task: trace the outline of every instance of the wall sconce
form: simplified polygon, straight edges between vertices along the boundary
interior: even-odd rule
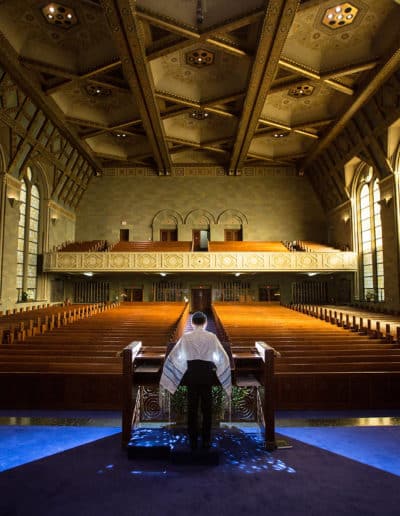
[[[390,206],[392,202],[392,196],[389,195],[383,198],[379,201],[378,201],[381,206],[386,208],[390,207]]]
[[[15,197],[10,196],[9,198],[8,196],[8,199],[9,203],[12,208],[15,206],[18,206],[19,202],[19,200]]]
[[[58,220],[59,219],[55,216],[52,216],[51,219],[52,224],[55,225],[56,225],[56,224]]]
[[[346,215],[343,215],[342,219],[344,223],[345,224],[347,224],[350,220],[350,216],[348,214],[344,214]]]

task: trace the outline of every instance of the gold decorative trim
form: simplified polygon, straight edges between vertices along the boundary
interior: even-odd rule
[[[175,177],[188,177],[203,176],[216,177],[227,176],[226,170],[220,166],[188,166],[184,167],[181,166],[177,167],[173,167],[168,176]],[[240,171],[242,176],[251,177],[297,177],[297,172],[293,166],[285,167],[270,166],[272,167],[243,167]],[[139,168],[130,167],[128,168],[105,168],[103,171],[103,176],[108,177],[145,177],[158,176],[158,172],[150,168],[141,167]]]
[[[265,272],[269,271],[280,272],[325,272],[346,271],[353,272],[358,270],[357,259],[357,254],[353,252],[336,252],[306,253],[295,253],[286,252],[280,253],[268,252],[246,253],[241,252],[235,253],[213,252],[155,253],[74,253],[62,252],[44,253],[44,272],[84,272],[89,270],[93,272],[202,272],[208,271],[243,272]]]

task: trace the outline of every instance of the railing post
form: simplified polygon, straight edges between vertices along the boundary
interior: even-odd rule
[[[122,446],[124,447],[128,444],[131,437],[132,425],[132,420],[135,407],[134,390],[133,388],[134,384],[133,380],[134,374],[134,362],[137,355],[142,346],[141,341],[134,341],[123,349],[122,355],[123,365],[123,372],[122,387],[123,391],[122,396]]]
[[[275,450],[277,446],[275,438],[275,409],[274,376],[274,362],[275,352],[273,348],[263,342],[256,342],[256,347],[264,361],[263,380],[264,391],[263,408],[265,428],[265,448],[269,451]]]

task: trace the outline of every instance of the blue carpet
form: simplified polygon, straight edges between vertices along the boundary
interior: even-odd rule
[[[115,514],[119,516],[188,516],[258,516],[262,514],[276,514],[283,516],[398,516],[400,504],[399,478],[394,475],[295,440],[291,450],[278,450],[270,455],[259,447],[259,443],[249,433],[233,435],[229,429],[218,441],[219,447],[225,452],[221,466],[177,466],[161,460],[130,461],[120,447],[120,435],[115,435],[0,473],[0,514],[6,516],[72,516],[107,516]]]
[[[303,442],[357,461],[383,470],[396,475],[400,476],[400,426],[390,426],[388,427],[312,427],[302,428],[294,427],[286,428],[278,427],[276,431],[287,437],[291,437]]]
[[[0,426],[0,471],[3,471],[79,446],[120,432],[120,427],[98,427],[44,426],[16,426]]]

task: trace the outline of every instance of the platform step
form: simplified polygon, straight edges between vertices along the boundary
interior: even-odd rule
[[[170,458],[171,462],[176,464],[197,465],[218,465],[220,460],[220,453],[219,449],[213,446],[209,449],[204,449],[200,448],[193,450],[186,444],[179,444],[181,443],[171,446],[171,453]]]
[[[151,458],[152,459],[168,459],[170,455],[171,445],[174,441],[174,437],[169,430],[162,428],[142,428],[135,431],[127,446],[127,450],[128,458],[133,459]]]
[[[208,449],[199,448],[195,450],[191,450],[185,430],[174,428],[140,428],[135,430],[130,441],[127,446],[128,459],[160,459],[169,460],[176,464],[190,464],[213,465],[218,465],[220,452],[218,448],[214,445]]]

